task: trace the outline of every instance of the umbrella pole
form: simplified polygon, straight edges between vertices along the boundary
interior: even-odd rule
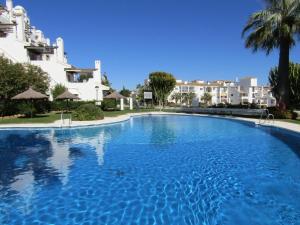
[[[32,110],[33,106],[33,100],[31,100],[31,117],[32,119],[32,114],[33,108]]]

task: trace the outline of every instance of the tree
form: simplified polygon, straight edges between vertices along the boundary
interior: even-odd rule
[[[201,98],[202,102],[203,100],[205,104],[210,104],[212,99],[212,96],[207,92],[205,92],[203,96]]]
[[[189,106],[191,106],[193,100],[196,96],[197,95],[193,92],[189,92],[187,93],[182,93],[181,96],[182,101],[188,105]]]
[[[181,93],[174,93],[171,97],[171,99],[175,101],[175,104],[178,104],[178,102],[181,102],[182,97]]]
[[[13,63],[13,62],[3,57],[0,57],[0,92],[1,114],[4,115],[9,115],[18,113],[18,108],[16,103],[11,101],[12,97],[26,90],[31,87],[35,90],[45,94],[48,90],[49,86],[49,78],[47,73],[46,73],[39,67],[28,64]]]
[[[106,86],[111,87],[111,83],[109,82],[108,77],[105,71],[102,76],[102,84]]]
[[[132,92],[128,89],[126,89],[123,85],[123,88],[120,92],[120,94],[126,97],[130,97],[131,93]]]
[[[290,63],[289,68],[290,89],[290,104],[294,106],[299,106],[300,104],[300,64],[294,63]],[[279,78],[278,67],[274,67],[276,68],[272,68],[269,74],[269,80],[272,90],[272,92],[275,98],[278,99],[280,95],[279,90]]]
[[[176,84],[176,81],[172,74],[164,72],[152,72],[154,73],[150,73],[149,77],[150,83],[149,81],[149,85],[154,93],[154,96],[158,103],[160,107],[163,107],[169,95],[174,88]]]
[[[108,79],[108,77],[106,73],[104,72],[102,76],[102,82],[101,80],[102,85],[104,85],[110,88],[108,89],[110,90],[104,90],[103,93],[105,97],[107,95],[110,94],[115,91],[112,87],[112,84],[111,83]]]
[[[267,55],[274,49],[279,49],[278,79],[279,108],[284,111],[289,105],[290,86],[289,75],[289,58],[290,50],[296,43],[295,36],[300,30],[300,0],[265,0],[266,4],[266,8],[251,15],[243,31],[243,36],[248,35],[246,39],[246,48],[252,48],[254,52],[261,50],[265,50]]]
[[[188,106],[191,106],[193,100],[196,96],[197,95],[193,92],[189,92],[185,94],[185,98],[187,102]]]
[[[56,84],[55,86],[51,91],[53,98],[54,99],[58,96],[65,92],[67,89],[64,85],[60,84]]]

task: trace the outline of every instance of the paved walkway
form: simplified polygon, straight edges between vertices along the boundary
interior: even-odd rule
[[[191,115],[191,114],[179,113],[156,112],[150,112],[146,113],[132,113],[115,117],[106,117],[105,119],[96,121],[74,121],[70,124],[68,120],[65,120],[63,125],[60,120],[56,121],[53,123],[37,124],[39,123],[27,124],[4,124],[0,125],[0,129],[23,128],[58,128],[65,127],[63,128],[75,127],[96,126],[100,125],[107,124],[122,122],[128,120],[133,116],[152,115]],[[270,122],[262,124],[264,126],[272,126],[281,128],[293,131],[300,133],[300,125],[286,122],[278,121],[274,121],[274,123]],[[225,116],[210,115],[198,114],[192,114],[194,116],[199,116],[204,117],[206,116],[218,118],[228,118],[226,119],[245,121],[252,122],[258,124],[259,120],[258,119],[248,118],[237,117]]]

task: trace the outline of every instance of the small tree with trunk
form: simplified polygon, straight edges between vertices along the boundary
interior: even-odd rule
[[[149,79],[150,81],[149,85],[154,93],[154,96],[158,103],[160,108],[163,108],[168,96],[170,95],[176,84],[176,81],[172,74],[164,72],[154,72],[149,75]]]
[[[122,91],[121,89],[120,94],[126,97],[130,97],[131,93],[132,92],[128,89],[126,89],[123,85]]]

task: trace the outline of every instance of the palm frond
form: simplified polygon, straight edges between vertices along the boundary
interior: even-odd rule
[[[294,37],[296,33],[300,33],[300,0],[265,0],[266,4],[266,9],[257,12],[252,14],[246,24],[242,32],[242,37],[246,37],[245,44],[246,48],[252,48],[254,52],[260,49],[265,50],[268,55],[274,48],[279,47],[280,41],[283,39],[288,42],[290,46],[293,46],[295,43]]]

